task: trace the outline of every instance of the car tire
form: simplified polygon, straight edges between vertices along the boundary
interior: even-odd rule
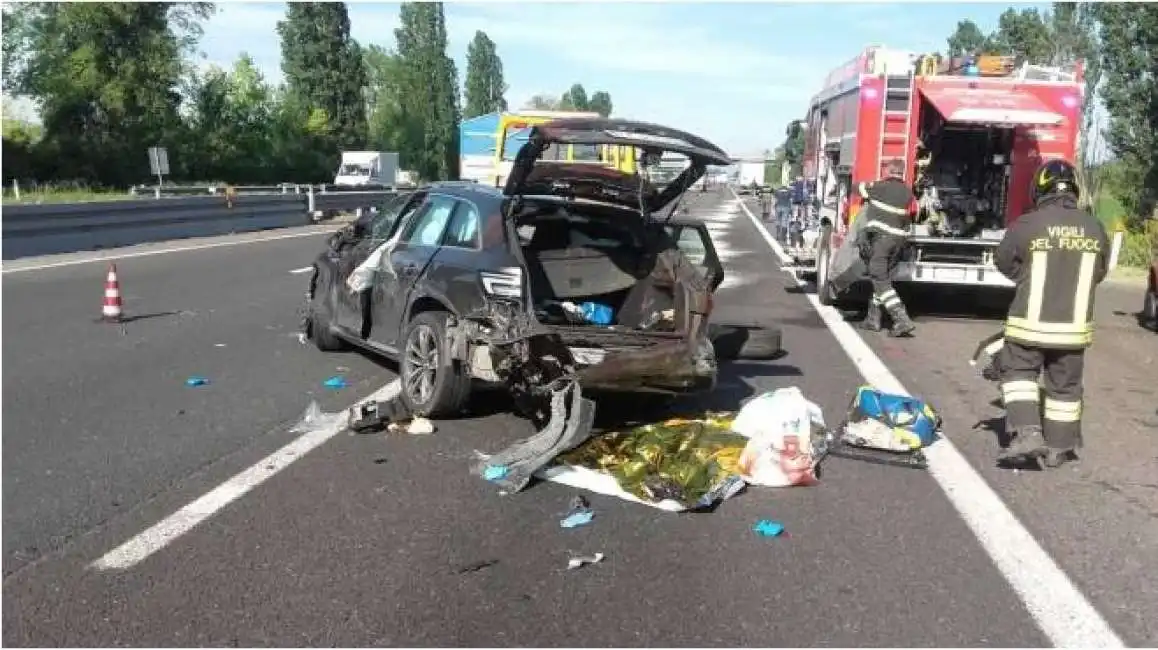
[[[779,358],[783,355],[782,342],[782,329],[774,327],[744,326],[738,325],[713,325],[711,338],[717,359],[722,361],[745,360],[770,360]]]
[[[310,338],[318,349],[324,352],[333,352],[346,350],[349,345],[332,330],[333,311],[332,307],[334,286],[329,271],[323,267],[318,269],[312,299],[310,304],[309,325]]]
[[[409,409],[417,415],[433,418],[453,417],[461,413],[469,400],[471,385],[470,377],[465,373],[462,365],[450,357],[446,333],[449,314],[441,311],[429,311],[416,314],[407,325],[399,358],[399,367],[402,399]]]

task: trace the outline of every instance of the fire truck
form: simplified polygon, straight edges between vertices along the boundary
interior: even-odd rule
[[[795,260],[798,275],[815,275],[818,298],[824,304],[865,300],[864,269],[854,245],[862,199],[857,190],[860,183],[881,179],[890,160],[903,160],[905,180],[911,183],[919,202],[909,240],[893,279],[897,283],[1008,291],[1014,286],[993,266],[993,255],[1007,225],[1030,208],[1029,186],[1033,172],[1042,161],[1055,158],[1075,160],[1083,89],[1081,63],[1052,67],[1016,63],[1011,57],[973,56],[947,59],[873,45],[828,75],[820,92],[811,100],[805,126],[804,177],[815,184],[821,206],[816,245]]]

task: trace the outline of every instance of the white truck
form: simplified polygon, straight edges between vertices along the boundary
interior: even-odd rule
[[[395,152],[365,151],[347,151],[341,153],[341,161],[334,180],[334,185],[349,187],[392,187],[397,184],[399,160],[399,154]]]

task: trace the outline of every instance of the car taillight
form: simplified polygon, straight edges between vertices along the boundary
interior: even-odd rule
[[[523,298],[523,276],[522,269],[517,267],[509,267],[493,271],[481,271],[479,275],[485,293],[489,296],[503,298]]]

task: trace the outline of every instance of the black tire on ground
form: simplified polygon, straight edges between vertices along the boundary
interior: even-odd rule
[[[325,352],[342,351],[348,348],[347,343],[333,332],[331,326],[333,315],[333,281],[328,270],[323,267],[318,269],[313,298],[310,304],[309,325],[310,338],[318,349]]]
[[[432,418],[444,418],[457,416],[463,411],[469,399],[472,382],[460,363],[450,358],[446,333],[449,314],[441,311],[429,311],[416,314],[407,325],[399,360],[402,399],[413,413]]]
[[[743,359],[750,360],[768,360],[778,358],[782,355],[782,331],[775,327],[744,326],[738,325],[714,325],[710,336],[718,360],[727,361]]]

